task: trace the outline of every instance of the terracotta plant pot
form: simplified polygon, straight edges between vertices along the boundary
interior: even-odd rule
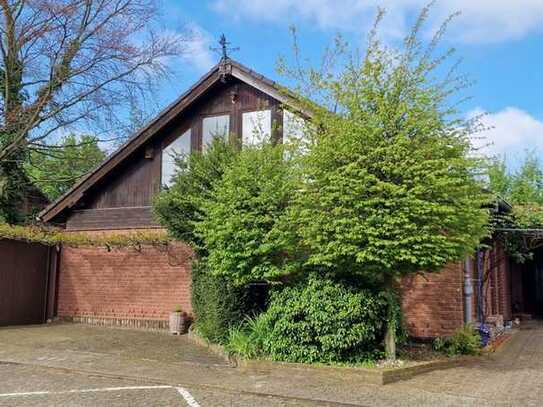
[[[171,312],[169,318],[169,330],[171,334],[175,335],[179,335],[184,333],[185,332],[186,322],[186,318],[184,313],[182,312]]]

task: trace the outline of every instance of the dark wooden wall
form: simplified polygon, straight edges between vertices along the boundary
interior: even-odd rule
[[[58,254],[56,249],[35,243],[30,243],[11,240],[0,240],[0,326],[44,323],[47,319],[52,318],[55,312],[56,268]]]
[[[235,137],[241,137],[242,113],[257,110],[272,109],[272,128],[275,132],[274,138],[279,140],[282,123],[282,113],[276,100],[254,88],[237,80],[231,79],[225,83],[220,83],[174,121],[138,150],[118,168],[92,190],[87,195],[68,215],[65,227],[70,230],[95,230],[157,227],[152,217],[151,208],[153,196],[159,191],[161,183],[161,151],[188,129],[191,128],[191,145],[194,152],[202,149],[202,121],[205,117],[228,114],[230,118],[230,132]]]

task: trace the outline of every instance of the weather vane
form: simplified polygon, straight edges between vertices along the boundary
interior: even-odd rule
[[[210,49],[213,51],[220,53],[222,55],[222,59],[227,59],[229,58],[228,53],[231,52],[239,51],[240,47],[232,47],[228,46],[231,44],[228,40],[227,42],[225,35],[223,34],[222,33],[218,42],[220,46],[220,48],[215,48],[211,47]]]

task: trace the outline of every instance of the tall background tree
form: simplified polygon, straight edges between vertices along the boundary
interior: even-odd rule
[[[520,166],[515,170],[508,169],[504,159],[498,157],[492,161],[488,173],[489,177],[490,189],[500,195],[514,205],[532,205],[543,206],[543,169],[542,164],[535,151],[527,151],[520,162]]]
[[[78,137],[74,135],[70,135],[65,137],[57,148],[50,148],[46,151],[37,150],[31,151],[29,158],[26,161],[24,167],[31,181],[52,201],[56,199],[71,188],[79,179],[93,169],[105,159],[106,155],[104,151],[100,149],[96,136],[84,135]]]
[[[97,135],[99,129],[110,135],[123,124],[126,109],[144,100],[157,83],[168,74],[166,58],[185,53],[185,45],[190,36],[159,34],[156,30],[160,3],[152,0],[0,0],[0,173],[4,202],[16,202],[20,179],[14,175],[22,171],[22,164],[31,150],[49,150],[54,147],[55,134],[63,128],[92,126]]]

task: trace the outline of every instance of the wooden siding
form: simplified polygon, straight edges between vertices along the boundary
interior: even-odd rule
[[[154,145],[146,149],[138,152],[135,157],[119,170],[113,172],[111,177],[105,185],[97,191],[97,193],[89,203],[87,207],[93,209],[135,207],[143,207],[150,206],[154,195],[158,192],[160,185],[160,152],[155,151]],[[146,158],[145,153],[151,154]]]
[[[258,110],[270,109],[272,113],[273,138],[279,142],[281,138],[280,130],[282,123],[282,115],[278,101],[257,89],[238,80],[232,78],[225,83],[220,83],[212,88],[181,115],[171,121],[166,127],[138,149],[117,168],[89,191],[68,214],[65,227],[70,230],[90,230],[134,228],[150,228],[158,226],[153,219],[151,209],[153,196],[160,190],[161,180],[161,151],[188,129],[191,128],[191,150],[200,151],[202,147],[202,120],[206,117],[218,115],[230,115],[230,132],[233,137],[242,138],[242,113]]]
[[[75,210],[68,219],[66,226],[66,230],[96,230],[153,228],[158,226],[153,219],[150,205],[145,207],[119,208],[108,208],[79,210]]]

